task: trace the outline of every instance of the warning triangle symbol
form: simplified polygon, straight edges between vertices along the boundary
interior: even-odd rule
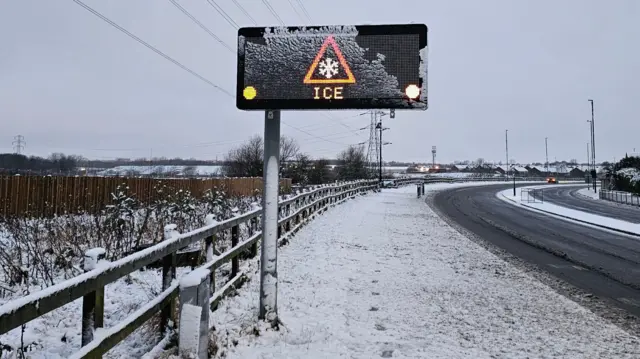
[[[337,44],[333,36],[329,35],[326,39],[321,47],[309,69],[304,79],[304,84],[353,84],[357,82],[351,70]],[[338,59],[338,63],[328,57],[323,61],[322,72],[326,78],[320,79],[316,79],[312,78],[314,73],[317,69],[326,52],[329,45],[331,45],[334,53]],[[348,78],[332,78],[332,75],[337,74],[339,70],[340,66]]]

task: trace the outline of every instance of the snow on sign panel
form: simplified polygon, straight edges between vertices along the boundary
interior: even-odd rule
[[[240,28],[238,34],[238,73],[236,99],[238,110],[276,110],[385,109],[427,109],[427,26],[422,24],[399,25],[321,26],[308,27]]]

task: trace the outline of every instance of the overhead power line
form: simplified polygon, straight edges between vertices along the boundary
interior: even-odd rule
[[[309,13],[304,5],[301,0],[296,0],[300,7],[304,13],[306,17],[309,21],[309,22],[313,22]]]
[[[84,3],[80,0],[72,0],[77,4],[109,24],[120,31],[124,33],[138,42],[192,75],[211,86],[219,90],[230,97],[235,98],[233,94],[220,86],[207,79],[193,70],[167,55],[155,47],[135,35]],[[295,130],[321,140],[341,145],[347,145],[347,144],[334,141],[315,135],[308,131],[299,128],[282,121],[284,125],[290,127]],[[277,20],[284,24],[284,23],[278,14],[270,5],[267,0],[262,0]],[[192,17],[197,24],[200,23],[193,15],[187,15],[188,11],[184,10],[185,15]],[[170,1],[180,9],[185,9],[172,1]],[[204,25],[200,27],[209,33]],[[344,126],[352,131],[349,127],[343,124]]]
[[[242,11],[245,16],[251,20],[254,25],[257,25],[257,22],[246,10],[237,0],[232,0],[235,5]]]
[[[293,2],[293,0],[288,0],[288,2],[298,17],[302,19],[303,17]]]
[[[72,0],[77,4],[117,29],[164,58],[204,82],[217,89],[229,96],[234,97],[231,93],[209,80],[184,65],[138,37],[103,15],[79,0]]]
[[[284,22],[280,17],[273,7],[271,5],[268,0],[262,0],[262,1],[267,8],[271,13],[277,20],[280,24],[284,26],[285,23]]]
[[[207,3],[217,11],[233,28],[238,30],[239,26],[221,7],[217,4],[215,0],[207,0]]]
[[[196,24],[218,42],[226,48],[231,52],[234,53],[234,51],[231,47],[199,21],[190,13],[183,7],[174,0],[169,0],[171,3],[188,17]]]

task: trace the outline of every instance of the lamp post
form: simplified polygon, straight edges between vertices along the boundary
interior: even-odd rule
[[[596,154],[595,149],[595,138],[594,115],[594,100],[590,99],[589,100],[591,107],[591,118],[590,122],[591,142],[591,176],[593,180],[593,186],[594,192],[598,193],[597,192],[596,177],[597,179],[596,165],[595,158]]]
[[[508,130],[509,129],[505,130],[505,143],[506,155],[506,159],[505,168],[507,168],[507,177],[508,179],[509,171],[509,162],[508,143]]]
[[[515,170],[515,166],[511,166],[511,168],[513,176],[513,196],[516,197],[516,179]]]

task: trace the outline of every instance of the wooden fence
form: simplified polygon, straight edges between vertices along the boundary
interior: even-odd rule
[[[138,200],[144,203],[148,203],[163,196],[175,193],[180,190],[189,191],[196,197],[200,197],[209,189],[217,188],[232,196],[249,196],[262,191],[262,178],[176,179],[133,178],[121,177],[76,177],[54,176],[0,176],[0,216],[27,215],[38,217],[66,213],[74,213],[83,212],[96,213],[113,202],[112,193],[116,192],[119,185],[127,189],[127,195],[133,195]],[[291,179],[281,179],[281,193],[288,193],[291,186]]]
[[[207,253],[206,261],[201,267],[211,271],[210,304],[213,310],[222,297],[240,284],[246,277],[241,273],[239,262],[241,253],[246,253],[248,257],[255,257],[258,252],[258,245],[261,238],[260,226],[261,210],[257,209],[220,223],[215,223],[188,233],[168,236],[163,242],[114,262],[99,266],[79,276],[7,303],[0,307],[0,335],[14,329],[79,298],[83,298],[82,321],[82,348],[71,358],[99,358],[155,315],[160,314],[161,320],[160,331],[164,334],[170,321],[176,323],[175,311],[179,288],[176,278],[176,253],[186,247],[197,246]],[[122,322],[103,330],[100,336],[93,337],[94,328],[104,325],[104,286],[155,262],[162,262],[162,294],[143,305]],[[378,182],[374,180],[364,180],[317,187],[288,199],[281,198],[279,205],[279,238],[295,231],[319,213],[350,198],[378,188]],[[213,257],[213,246],[220,235],[231,232],[231,248],[217,256]],[[226,283],[215,283],[215,270],[231,261],[231,270]]]

